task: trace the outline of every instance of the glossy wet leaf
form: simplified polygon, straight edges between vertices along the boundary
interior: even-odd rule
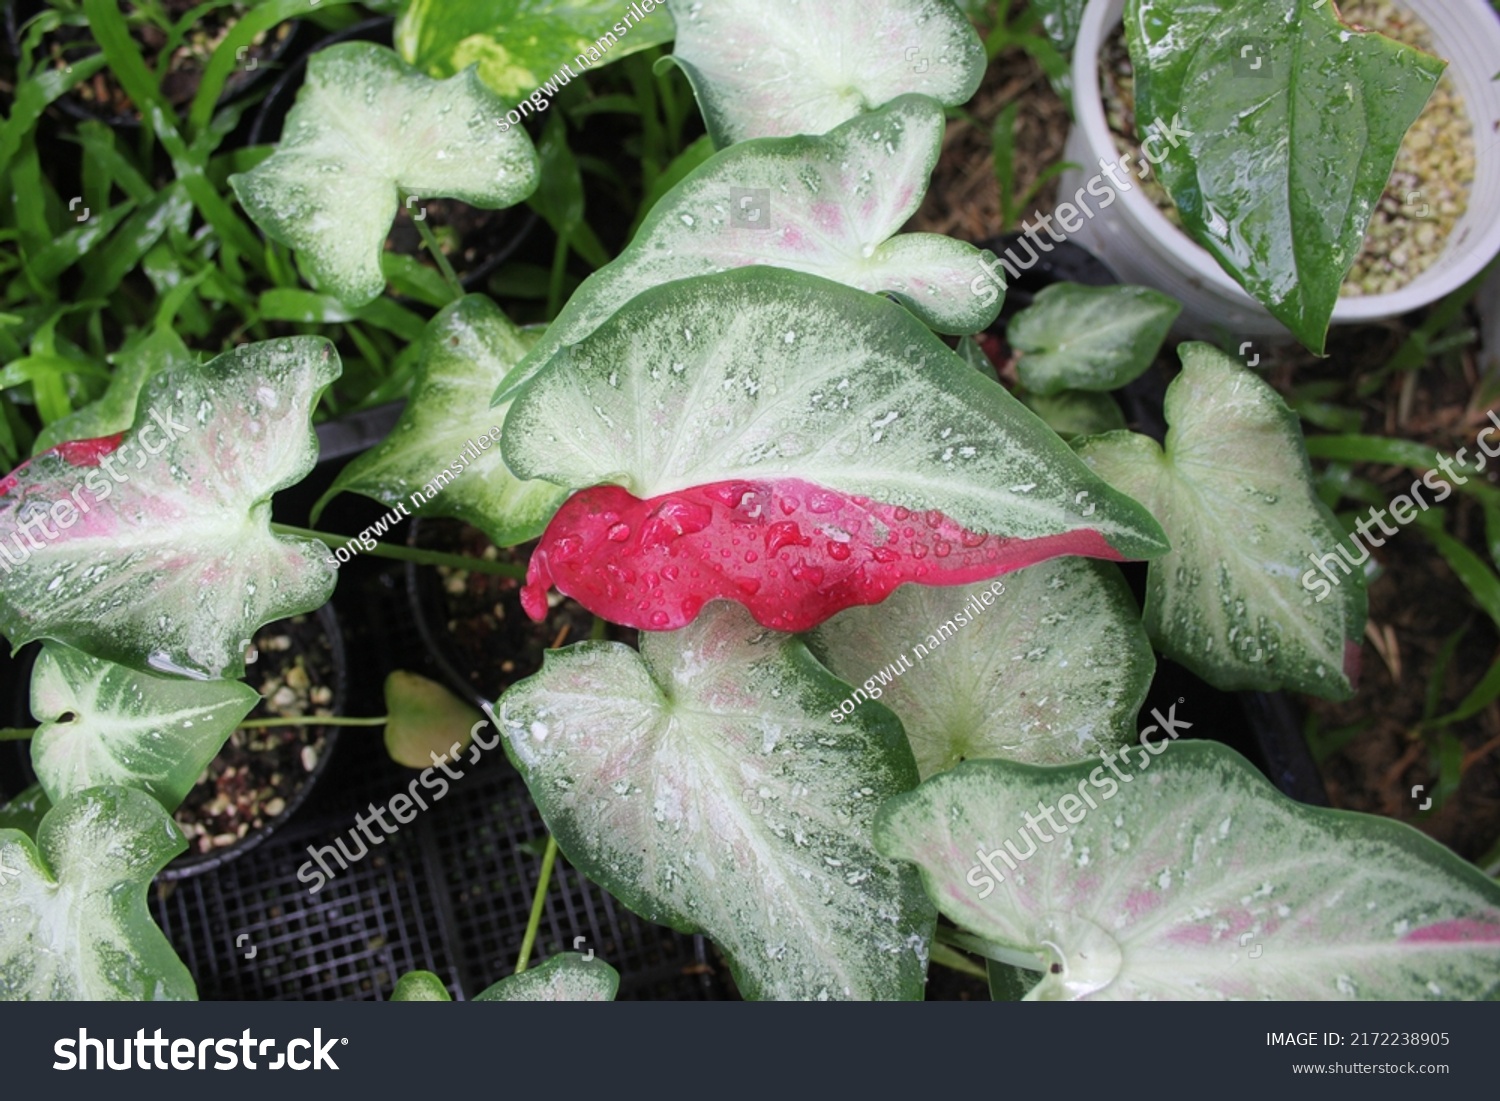
[[[1057,48],[1065,53],[1071,52],[1081,25],[1087,0],[1031,0],[1030,9],[1040,15],[1044,29]]]
[[[968,759],[998,757],[1034,764],[1060,764],[1082,760],[1134,739],[1136,718],[1156,665],[1133,598],[1116,566],[1065,557],[1025,568],[1000,581],[947,589],[905,585],[879,606],[853,608],[834,617],[812,632],[808,645],[830,670],[895,712],[907,733],[924,779]]]
[[[1179,348],[1184,370],[1166,391],[1165,416],[1170,426],[1165,451],[1148,437],[1120,431],[1078,442],[1080,457],[1106,481],[1147,505],[1166,530],[1173,550],[1150,565],[1144,619],[1157,649],[1221,689],[1295,690],[1335,699],[1353,695],[1366,612],[1363,572],[1357,569],[1336,588],[1317,597],[1310,557],[1332,551],[1344,532],[1316,496],[1297,418],[1270,386],[1231,357],[1205,344],[1185,344]]]
[[[508,103],[513,104],[540,89],[545,103],[570,82],[591,69],[673,39],[674,23],[664,4],[623,4],[613,0],[496,0],[414,0],[404,5],[395,27],[395,46],[405,60],[434,77],[449,77],[475,64],[480,79]]]
[[[1149,288],[1129,285],[1097,287],[1060,283],[1049,286],[1036,295],[1033,304],[1015,316],[1007,326],[1007,340],[1020,354],[1016,368],[1023,387],[1034,393],[1049,397],[1067,390],[1106,391],[1118,389],[1138,377],[1151,365],[1181,308],[1181,303]]]
[[[1230,0],[1127,0],[1124,24],[1135,73],[1136,117],[1143,134],[1160,119],[1162,139],[1149,142],[1165,158],[1156,166],[1190,234],[1307,347],[1320,354],[1341,286],[1360,251],[1371,215],[1388,182],[1401,142],[1437,83],[1445,62],[1376,34],[1353,32],[1338,19],[1337,5],[1320,0],[1272,0],[1255,4]]]
[[[561,953],[519,974],[512,975],[492,985],[474,998],[475,1002],[493,1002],[510,1001],[543,1002],[613,1001],[618,991],[621,976],[611,966],[596,958],[587,960],[579,953]]]
[[[142,388],[152,375],[167,369],[192,366],[198,361],[172,329],[163,327],[152,329],[139,341],[115,358],[114,370],[105,393],[96,401],[46,427],[39,433],[32,454],[39,454],[67,441],[94,439],[125,431],[134,420],[137,399]]]
[[[876,842],[883,853],[918,864],[930,895],[953,922],[1004,949],[1035,957],[1044,972],[1027,1000],[1095,999],[1380,1000],[1492,999],[1500,994],[1500,888],[1445,848],[1404,824],[1373,816],[1303,806],[1284,797],[1238,754],[1213,742],[1171,742],[1159,737],[1160,756],[1134,746],[1111,769],[1097,763],[1048,769],[997,761],[970,761],[885,804],[876,822]]]
[[[500,401],[513,394],[558,348],[581,341],[638,294],[665,282],[758,264],[810,273],[870,292],[892,294],[934,330],[951,334],[979,332],[996,319],[1000,297],[991,287],[988,298],[975,295],[971,285],[994,255],[939,234],[898,232],[918,210],[941,148],[946,123],[940,105],[925,97],[904,95],[881,110],[856,117],[824,136],[761,140],[737,145],[711,158],[660,199],[625,252],[584,281],[534,350],[496,395]]]
[[[320,50],[308,62],[306,81],[286,121],[276,152],[252,171],[229,178],[245,210],[269,237],[298,251],[301,262],[324,291],[355,307],[379,298],[387,283],[381,269],[382,248],[401,203],[418,210],[421,198],[452,198],[485,210],[507,207],[524,200],[536,187],[536,152],[522,129],[500,130],[506,106],[469,70],[440,83],[410,68],[388,49],[356,41]]]
[[[1066,390],[1054,395],[1046,396],[1022,392],[1019,396],[1021,401],[1064,439],[1085,435],[1093,435],[1126,428],[1127,424],[1118,404],[1107,394],[1086,391]]]
[[[238,680],[203,682],[156,676],[95,658],[54,642],[45,646],[34,667],[31,685],[31,711],[41,724],[31,742],[31,758],[36,773],[54,804],[84,789],[112,785],[143,789],[170,811],[176,809],[234,730],[261,699],[256,691]]]
[[[435,755],[459,756],[471,739],[471,732],[476,723],[484,722],[484,716],[475,708],[458,698],[443,685],[414,673],[398,670],[387,676],[385,684],[385,700],[388,718],[384,738],[386,749],[392,760],[407,767],[424,769],[431,766]],[[449,754],[455,743],[460,747],[460,754]]]
[[[975,581],[1061,554],[1149,558],[1165,549],[1158,527],[1141,507],[1092,476],[1052,432],[999,386],[965,364],[909,314],[891,303],[812,276],[757,267],[678,283],[644,292],[586,340],[559,351],[514,400],[505,428],[505,459],[516,474],[582,490],[555,517],[533,562],[533,587],[555,583],[612,621],[652,628],[679,627],[715,596],[741,600],[768,626],[799,631],[852,604],[876,602],[905,580],[952,584]]]
[[[952,107],[967,101],[979,87],[986,63],[983,46],[972,26],[949,0],[864,0],[857,4],[829,4],[803,0],[668,0],[678,29],[672,59],[688,74],[714,142],[721,148],[750,138],[824,133],[862,112],[879,107],[905,93],[923,94]]]
[[[400,505],[426,516],[454,517],[477,527],[499,546],[512,545],[538,536],[566,494],[550,482],[516,480],[502,460],[498,443],[506,408],[489,409],[490,396],[535,340],[535,335],[521,332],[492,301],[481,295],[469,295],[446,307],[427,326],[409,400],[396,426],[384,441],[345,466],[314,512],[314,522],[328,500],[342,492],[357,492],[393,507]]]
[[[40,784],[34,784],[0,807],[0,830],[17,830],[35,839],[42,820],[51,808],[51,804]]]
[[[391,994],[390,1002],[451,1002],[452,998],[443,982],[437,975],[427,971],[413,971],[402,975]]]
[[[314,467],[318,446],[309,419],[323,389],[339,375],[339,361],[330,342],[317,337],[294,337],[241,347],[204,365],[167,370],[152,377],[140,394],[133,428],[121,436],[64,444],[0,479],[0,628],[15,647],[42,637],[132,668],[204,678],[241,676],[246,642],[266,623],[318,608],[335,586],[325,547],[314,540],[273,536],[270,527],[272,494],[301,480]]]
[[[133,789],[106,787],[73,794],[44,817],[35,843],[24,833],[0,828],[0,864],[9,869],[0,896],[0,1000],[53,1001],[129,1000],[194,1000],[194,981],[148,913],[147,891],[154,874],[187,846],[175,823],[151,796]]]
[[[837,727],[827,716],[847,691],[792,637],[762,630],[737,606],[719,604],[683,632],[643,634],[639,653],[621,644],[588,642],[548,653],[542,672],[511,688],[501,699],[500,719],[508,750],[569,862],[646,919],[711,937],[729,959],[739,990],[750,999],[921,999],[932,913],[911,871],[877,857],[870,846],[869,826],[882,799],[916,785],[916,770],[898,722],[884,709],[870,708]]]

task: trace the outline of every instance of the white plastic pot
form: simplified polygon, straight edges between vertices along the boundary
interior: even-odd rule
[[[1448,72],[1463,100],[1472,123],[1476,147],[1475,175],[1467,211],[1451,233],[1442,257],[1403,288],[1388,294],[1341,298],[1332,317],[1335,324],[1378,321],[1402,315],[1443,297],[1473,278],[1500,249],[1500,81],[1491,81],[1500,65],[1500,20],[1485,0],[1398,0],[1429,26],[1436,52],[1450,62]],[[1099,256],[1122,281],[1155,287],[1185,303],[1178,327],[1190,335],[1289,338],[1287,330],[1225,273],[1213,256],[1171,223],[1125,170],[1115,169],[1132,189],[1116,191],[1117,201],[1104,210],[1094,201],[1094,214],[1070,237]],[[1065,159],[1085,167],[1062,174],[1058,199],[1065,202],[1098,173],[1100,159],[1112,164],[1120,160],[1107,125],[1101,95],[1097,61],[1105,41],[1121,21],[1125,0],[1088,0],[1072,63],[1076,121],[1066,145]]]

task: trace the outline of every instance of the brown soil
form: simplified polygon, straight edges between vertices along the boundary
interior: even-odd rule
[[[520,215],[508,210],[484,210],[452,199],[422,198],[409,208],[400,208],[385,246],[386,250],[412,256],[427,267],[436,269],[436,264],[425,246],[414,218],[425,213],[423,220],[432,229],[440,247],[462,281],[484,264],[496,250],[508,243],[500,238],[509,221],[517,229],[521,223]]]
[[[589,638],[596,618],[576,602],[552,592],[550,614],[542,624],[533,623],[520,606],[520,580],[443,567],[435,571],[441,580],[444,622],[430,625],[446,635],[440,644],[448,650],[448,659],[477,695],[494,701],[511,685],[540,671],[545,651]],[[481,531],[455,520],[424,520],[415,528],[419,547],[523,565],[528,561],[535,543],[507,549],[495,548]],[[633,644],[636,631],[610,625],[608,638]]]
[[[173,816],[189,839],[188,855],[228,848],[281,815],[293,804],[325,750],[327,728],[294,726],[236,730]],[[248,668],[246,681],[264,697],[249,718],[289,717],[332,714],[334,669],[328,644],[315,619],[299,617],[264,627],[253,641],[257,658]]]

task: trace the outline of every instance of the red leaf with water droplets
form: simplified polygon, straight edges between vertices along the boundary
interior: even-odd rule
[[[990,578],[1067,553],[1120,561],[1121,557],[1098,532],[1086,529],[1035,539],[1008,538],[969,531],[938,511],[918,512],[790,479],[773,482],[734,481],[708,484],[642,501],[616,485],[596,486],[576,494],[556,513],[532,558],[522,604],[534,620],[546,616],[546,593],[552,585],[611,622],[647,630],[673,630],[689,624],[709,600],[728,599],[742,603],[762,626],[789,632],[806,631],[847,607],[880,602],[903,582],[956,586]]]
[[[65,442],[43,454],[56,454],[73,467],[97,467],[103,457],[109,455],[117,449],[123,437],[123,432],[114,435],[88,440]],[[6,496],[19,482],[20,476],[34,459],[21,464],[0,481],[0,497]]]

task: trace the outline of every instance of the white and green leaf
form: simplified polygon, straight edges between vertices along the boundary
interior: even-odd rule
[[[317,441],[309,419],[323,389],[339,375],[340,363],[331,343],[318,337],[294,337],[242,347],[205,365],[172,369],[153,376],[140,395],[133,428],[120,438],[65,444],[32,460],[0,482],[0,575],[0,628],[15,646],[43,637],[131,668],[204,678],[242,676],[245,642],[264,624],[322,606],[335,587],[326,547],[315,540],[274,536],[270,529],[272,495],[304,478],[316,462]]]
[[[950,588],[904,585],[882,604],[848,609],[822,624],[808,636],[811,649],[835,675],[877,697],[901,719],[924,779],[968,759],[998,757],[1030,764],[1060,764],[1082,760],[1135,738],[1135,717],[1149,687],[1156,663],[1132,596],[1116,566],[1063,557],[1028,567],[995,582]]]
[[[941,149],[946,122],[940,105],[924,96],[903,96],[877,111],[855,117],[824,136],[765,139],[736,145],[713,156],[660,199],[625,252],[584,281],[533,351],[497,394],[497,402],[513,394],[558,348],[581,341],[638,294],[665,282],[758,264],[810,273],[872,293],[892,294],[931,328],[950,334],[978,333],[993,322],[1000,308],[999,293],[987,285],[988,297],[977,296],[971,286],[993,254],[938,234],[898,232],[918,210]]]
[[[113,785],[144,790],[170,811],[176,808],[240,722],[261,699],[256,691],[240,681],[202,682],[156,676],[98,659],[58,643],[45,645],[32,672],[31,711],[40,724],[31,741],[31,759],[38,778],[53,804],[84,789]]]
[[[1030,959],[1041,976],[1027,1000],[1392,1000],[1493,999],[1500,995],[1500,888],[1439,844],[1404,824],[1371,816],[1304,806],[1282,796],[1237,753],[1213,742],[1168,743],[1163,737],[1160,757],[1140,745],[1125,752],[1118,782],[1103,765],[1041,768],[998,761],[970,761],[885,804],[874,827],[880,851],[920,866],[925,887],[946,916],[991,945],[994,956],[1012,963]]]
[[[1079,457],[1110,484],[1145,504],[1166,530],[1173,550],[1150,565],[1145,610],[1146,626],[1157,649],[1221,689],[1296,690],[1330,698],[1352,696],[1367,606],[1362,572],[1355,568],[1329,599],[1315,599],[1307,583],[1310,558],[1335,546],[1344,533],[1316,495],[1298,419],[1270,386],[1231,357],[1204,343],[1180,347],[1184,370],[1166,392],[1165,415],[1170,427],[1164,451],[1150,438],[1122,431],[1078,441]]]
[[[340,492],[356,492],[391,506],[404,505],[428,516],[456,517],[480,529],[497,545],[506,547],[538,536],[566,494],[555,485],[544,481],[520,481],[512,475],[499,454],[500,426],[506,409],[489,410],[490,397],[535,341],[535,334],[521,332],[488,297],[471,294],[447,306],[428,324],[410,398],[399,421],[385,441],[348,463],[313,512],[314,522],[325,504]],[[483,448],[477,458],[470,457],[482,438]],[[452,476],[453,463],[462,464],[459,476]]]
[[[1037,293],[1032,305],[1016,315],[1007,326],[1007,340],[1018,353],[1017,373],[1026,390],[1049,397],[1067,390],[1102,391],[1116,390],[1143,374],[1155,358],[1181,308],[1181,303],[1149,288],[1129,285],[1096,287],[1059,282]]]
[[[138,790],[106,786],[74,794],[49,811],[39,827],[37,842],[17,830],[0,829],[0,864],[7,868],[0,894],[0,1001],[195,1000],[194,981],[148,912],[147,891],[153,876],[187,845],[182,833],[154,798]]]
[[[197,359],[185,346],[174,330],[168,327],[155,327],[112,358],[114,369],[105,393],[97,400],[77,411],[50,424],[39,433],[32,454],[40,454],[64,442],[99,438],[124,431],[133,423],[139,393],[151,376],[164,370],[195,365]]]
[[[860,3],[828,4],[805,0],[667,0],[678,29],[672,60],[688,74],[714,142],[721,148],[750,138],[824,133],[864,111],[875,109],[906,93],[923,94],[952,107],[967,101],[980,86],[986,64],[985,50],[974,29],[951,0],[864,0]]]
[[[306,81],[287,119],[275,153],[251,171],[229,179],[245,210],[269,237],[296,250],[320,289],[355,307],[377,299],[387,284],[381,268],[382,249],[401,202],[413,198],[447,197],[484,209],[506,208],[525,199],[537,186],[536,153],[522,128],[501,129],[506,105],[469,69],[445,81],[435,81],[402,62],[391,50],[358,41],[326,48],[309,59]]]
[[[869,829],[881,801],[916,784],[916,769],[897,720],[883,709],[869,707],[839,726],[828,717],[848,689],[819,665],[795,637],[765,631],[736,605],[715,602],[690,626],[678,632],[642,634],[640,653],[620,644],[588,642],[548,653],[543,671],[511,688],[501,699],[500,724],[513,759],[568,860],[646,919],[711,936],[729,958],[740,992],[752,999],[921,999],[933,913],[912,874],[872,852]]]
[[[1123,557],[1152,557],[1166,548],[1159,529],[1145,510],[1092,475],[1045,425],[1004,390],[959,359],[909,313],[890,303],[810,275],[754,267],[672,284],[644,292],[584,341],[559,351],[516,397],[506,421],[503,444],[507,464],[522,479],[542,478],[576,490],[612,481],[642,499],[716,481],[793,479],[913,509],[938,510],[972,531],[1022,539],[1095,532]]]
[[[1056,394],[1045,396],[1023,391],[1016,396],[1064,439],[1085,435],[1094,435],[1127,428],[1127,423],[1119,406],[1109,394],[1076,390],[1065,390]]]
[[[676,29],[663,3],[642,18],[632,18],[631,6],[612,0],[464,0],[410,0],[402,8],[395,27],[395,47],[405,60],[433,77],[448,77],[476,65],[480,80],[511,105],[541,88],[546,99],[588,70],[671,40]]]
[[[522,1001],[529,1002],[578,1002],[589,1001],[606,1002],[615,1000],[621,978],[614,968],[598,959],[586,959],[578,953],[560,953],[525,971],[500,980],[475,997],[476,1002]]]

